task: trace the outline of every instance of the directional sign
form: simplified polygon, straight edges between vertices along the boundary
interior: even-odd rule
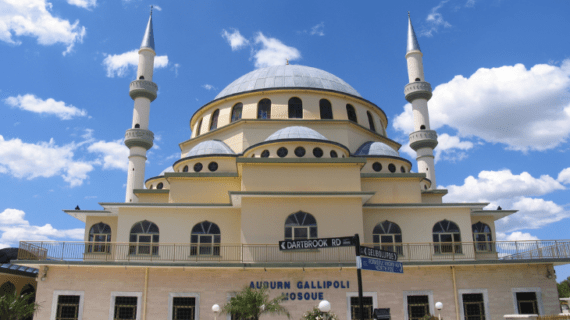
[[[397,257],[398,257],[397,253],[389,251],[386,251],[378,249],[362,246],[360,246],[360,255],[363,256],[380,259],[395,261],[397,261]]]
[[[357,257],[357,268],[359,269],[375,271],[387,272],[394,273],[403,273],[403,264],[400,262],[383,260],[365,257]]]
[[[348,246],[353,246],[353,237],[338,237],[336,238],[323,238],[317,239],[295,240],[291,240],[279,241],[279,248],[281,251],[286,250],[312,249],[329,248],[343,247]]]

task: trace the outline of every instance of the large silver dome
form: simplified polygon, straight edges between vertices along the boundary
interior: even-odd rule
[[[233,82],[221,91],[215,98],[215,100],[230,95],[251,91],[264,89],[287,88],[312,88],[336,91],[349,94],[354,96],[361,97],[357,91],[343,80],[334,75],[322,70],[310,67],[298,65],[282,65],[258,69],[244,75]]]

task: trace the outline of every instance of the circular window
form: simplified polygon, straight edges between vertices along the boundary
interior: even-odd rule
[[[157,189],[163,189],[163,183],[162,182],[160,183],[157,184]]]
[[[183,172],[188,172],[189,169],[187,165],[185,167],[184,165]]]
[[[277,150],[277,155],[282,158],[287,156],[288,152],[287,148],[283,147],[282,147]]]
[[[199,172],[203,169],[203,165],[201,163],[197,163],[193,166],[195,167],[193,168],[195,172]]]
[[[318,158],[321,158],[323,155],[323,150],[320,148],[317,147],[313,149],[313,155]]]
[[[405,166],[401,166],[400,171],[402,172],[400,173],[405,173],[406,171],[404,167]]]
[[[306,151],[303,147],[297,147],[294,151],[295,155],[298,157],[303,157],[305,155]]]
[[[333,150],[331,150],[330,153],[330,157],[333,158],[337,158],[338,156],[337,152]]]
[[[394,164],[389,164],[388,168],[391,173],[394,173],[396,170],[396,168]]]
[[[378,162],[374,162],[376,163],[373,163],[372,167],[374,171],[379,172],[382,170],[382,165]]]
[[[262,159],[263,158],[265,158],[269,157],[270,153],[268,150],[264,150],[261,154]]]
[[[208,168],[211,172],[215,172],[218,168],[218,164],[215,162],[211,162],[210,164],[209,162]]]

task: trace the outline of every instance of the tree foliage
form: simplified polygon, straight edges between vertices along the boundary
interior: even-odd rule
[[[286,308],[285,308],[279,304],[285,299],[285,296],[279,296],[270,300],[267,288],[254,289],[247,286],[235,296],[231,298],[229,302],[222,307],[222,313],[234,315],[235,319],[242,320],[259,320],[260,316],[267,313],[270,314],[285,315],[290,319],[290,315]]]
[[[32,316],[37,309],[38,309],[39,305],[33,301],[34,293],[31,293],[22,295],[18,295],[14,293],[8,293],[0,297],[0,320],[22,320]]]
[[[307,312],[302,315],[304,316],[300,319],[303,320],[338,320],[338,319],[337,315],[329,311],[325,317],[322,312],[315,306],[312,310]]]
[[[559,298],[566,298],[570,297],[570,277],[567,278],[567,279],[557,284],[559,296]]]

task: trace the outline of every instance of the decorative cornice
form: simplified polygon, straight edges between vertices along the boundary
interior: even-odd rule
[[[406,100],[411,103],[414,100],[420,98],[428,100],[432,98],[432,91],[431,86],[428,82],[422,81],[416,81],[418,82],[413,82],[406,85],[404,91]]]
[[[137,146],[144,148],[148,151],[153,145],[154,135],[152,131],[144,129],[128,129],[125,134],[125,139],[124,144],[129,148]]]
[[[135,80],[130,83],[130,88],[129,93],[130,97],[134,100],[139,97],[143,97],[148,98],[151,102],[155,100],[157,96],[158,86],[154,82],[145,80]]]

